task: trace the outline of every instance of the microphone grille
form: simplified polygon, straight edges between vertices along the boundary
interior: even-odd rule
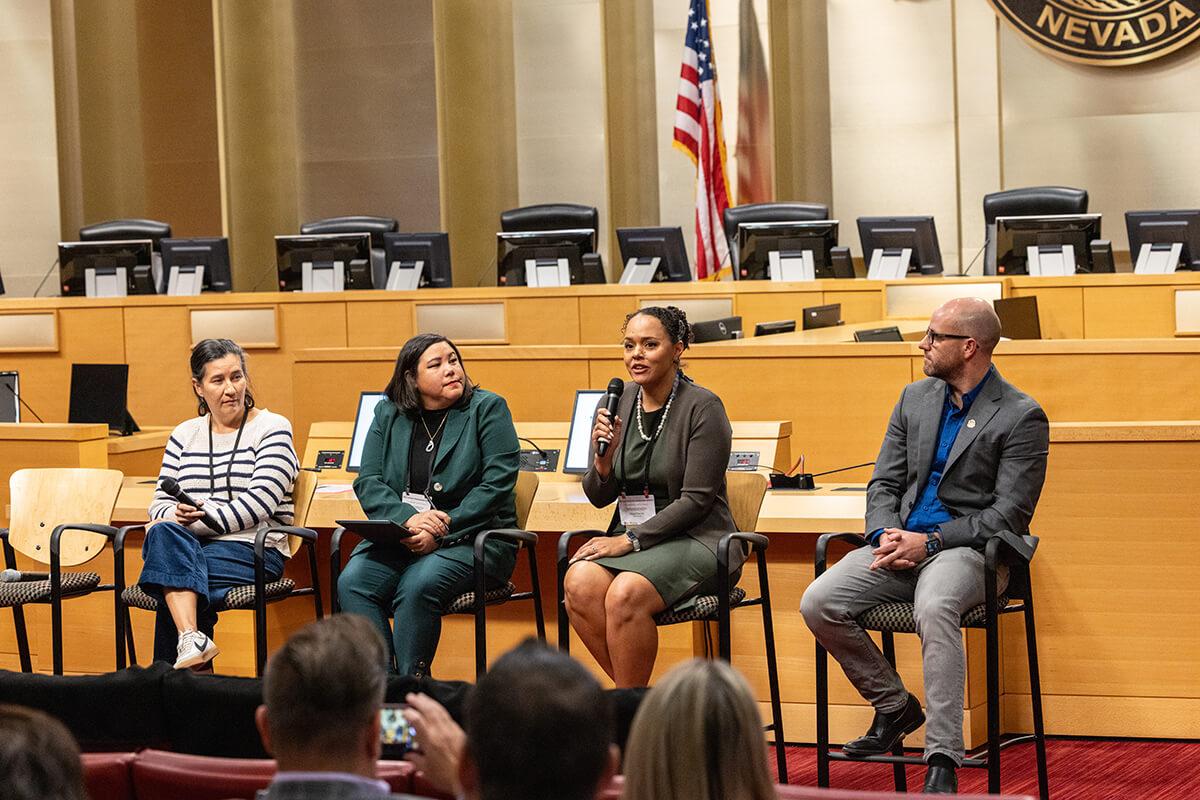
[[[178,481],[170,477],[163,477],[160,482],[162,488],[167,494],[172,494],[179,489]]]
[[[610,380],[606,391],[611,395],[618,396],[622,395],[624,386],[624,382],[619,378],[614,378]]]

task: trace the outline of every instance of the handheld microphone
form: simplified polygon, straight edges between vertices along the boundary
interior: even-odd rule
[[[164,492],[179,502],[196,508],[200,507],[198,502],[193,499],[186,493],[175,479],[168,477],[163,477],[160,482],[160,486]],[[211,530],[220,532],[225,530],[225,526],[208,512],[204,511],[203,521]]]
[[[624,389],[624,382],[618,378],[613,378],[608,385],[605,397],[605,409],[609,412],[610,418],[615,419],[616,412]],[[609,447],[609,442],[605,440],[600,440],[597,450],[599,456],[603,457],[606,453]]]
[[[5,569],[0,572],[0,583],[10,582],[35,581],[49,580],[49,573],[25,572],[13,569]]]

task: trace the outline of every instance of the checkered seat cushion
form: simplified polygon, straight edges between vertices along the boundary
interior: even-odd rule
[[[916,629],[912,603],[883,603],[870,609],[856,619],[864,630],[887,631],[894,633],[916,633]],[[963,614],[961,624],[963,628],[983,628],[986,624],[986,604],[979,604]],[[1007,596],[1001,596],[998,600],[998,608],[1003,609],[1009,602]]]
[[[471,591],[457,596],[451,600],[442,614],[474,613],[475,592]],[[499,586],[486,590],[484,599],[485,605],[501,602],[511,597],[516,591],[515,585],[511,582],[506,582],[503,586]]]
[[[255,587],[251,584],[233,588],[226,595],[224,601],[215,608],[216,612],[252,608],[255,601]],[[158,600],[143,591],[138,585],[126,589],[122,595],[124,602],[129,606],[151,611],[158,610]],[[286,597],[292,593],[295,587],[295,582],[287,577],[280,580],[268,583],[265,587],[265,594],[268,602]]]
[[[39,581],[8,581],[0,582],[0,607],[10,607],[31,603],[48,601],[51,596],[51,580]],[[63,597],[90,592],[100,584],[100,575],[93,572],[66,572],[61,574],[62,590]]]
[[[720,601],[717,595],[703,595],[695,598],[694,602],[690,603],[679,609],[668,609],[655,616],[655,621],[659,626],[692,621],[716,620]],[[732,609],[745,599],[746,593],[741,587],[735,586],[729,592],[729,604]]]

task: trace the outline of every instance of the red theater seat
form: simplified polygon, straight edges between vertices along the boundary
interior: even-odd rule
[[[135,758],[135,753],[83,753],[82,757],[85,785],[90,800],[135,800],[130,770],[130,766]]]
[[[132,774],[137,800],[229,800],[233,798],[253,800],[256,792],[268,786],[276,771],[274,760],[217,758],[180,754],[155,750],[145,750],[132,763]],[[378,776],[388,782],[393,792],[406,793],[411,791],[414,768],[406,762],[387,761],[378,763]]]

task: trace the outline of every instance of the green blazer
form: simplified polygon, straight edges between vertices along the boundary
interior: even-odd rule
[[[451,516],[450,531],[432,556],[450,558],[471,566],[475,534],[485,530],[516,527],[514,490],[519,470],[519,446],[511,414],[502,396],[477,388],[466,405],[450,409],[432,469],[431,497],[435,507]],[[378,403],[364,446],[359,474],[353,488],[368,519],[388,519],[403,525],[417,510],[400,500],[407,484],[408,460],[414,421],[388,400]],[[490,576],[506,579],[511,574],[515,564],[516,547],[508,543],[490,539],[485,550],[485,565]],[[358,549],[380,546],[364,542]]]

